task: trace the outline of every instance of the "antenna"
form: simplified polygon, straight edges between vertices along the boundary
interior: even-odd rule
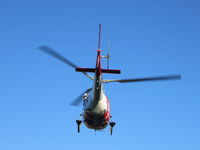
[[[100,46],[101,42],[100,44],[101,40],[101,24],[99,24],[99,33],[98,46],[98,50],[100,50]]]
[[[107,57],[107,69],[109,69],[109,64],[110,52],[110,40],[108,40],[108,53],[106,59]]]

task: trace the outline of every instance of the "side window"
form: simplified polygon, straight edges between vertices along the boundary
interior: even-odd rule
[[[88,100],[88,93],[85,93],[82,98],[83,98],[83,104],[84,106],[86,102],[87,104]]]

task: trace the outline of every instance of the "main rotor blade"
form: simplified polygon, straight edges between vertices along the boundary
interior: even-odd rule
[[[81,103],[83,99],[83,95],[86,93],[88,93],[93,89],[91,88],[88,89],[78,96],[75,100],[70,103],[70,105],[77,106],[79,106]]]
[[[181,79],[181,75],[177,74],[178,75],[174,75],[160,76],[153,77],[141,78],[126,79],[112,80],[104,80],[105,83],[114,82],[126,83],[129,82],[137,82],[150,81],[154,81],[169,80],[174,80]]]
[[[60,60],[70,66],[74,68],[78,67],[73,63],[57,52],[51,48],[47,46],[44,45],[44,46],[37,47],[44,52],[45,52],[50,55],[58,59],[59,60]]]
[[[51,56],[52,56],[68,65],[72,67],[73,68],[77,68],[77,65],[76,65],[60,54],[51,48],[45,45],[43,46],[41,46],[37,48],[44,52],[50,55]],[[81,72],[88,77],[93,80],[93,77],[88,74],[84,72]]]

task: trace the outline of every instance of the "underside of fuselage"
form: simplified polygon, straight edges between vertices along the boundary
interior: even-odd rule
[[[110,118],[110,113],[109,111],[103,112],[99,114],[93,113],[92,111],[88,110],[86,110],[83,115],[84,122],[87,127],[91,129],[99,130],[103,129],[108,125]]]

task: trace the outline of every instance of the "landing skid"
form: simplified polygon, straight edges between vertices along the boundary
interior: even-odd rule
[[[82,121],[83,120],[76,120],[77,126],[77,132],[80,133],[80,128]],[[112,135],[113,131],[113,127],[114,127],[116,123],[115,122],[111,122],[109,123],[110,127],[110,135]],[[96,135],[96,131],[95,129],[95,133]]]
[[[80,133],[80,128],[82,121],[80,120],[76,120],[77,126],[77,132]]]
[[[112,135],[113,131],[113,127],[115,126],[115,122],[110,122],[109,126],[110,124],[110,135]]]

